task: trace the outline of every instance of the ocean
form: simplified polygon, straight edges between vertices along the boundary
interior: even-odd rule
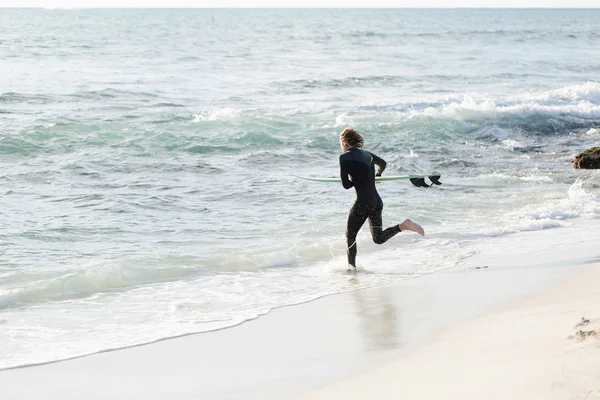
[[[517,253],[523,248],[549,255],[547,261],[578,256],[569,249],[600,239],[600,172],[572,169],[573,156],[600,141],[600,10],[530,9],[391,9],[172,9],[1,9],[0,18],[0,369],[48,362],[190,334],[228,328],[256,318],[278,308],[345,291],[388,284],[454,268],[466,268],[472,258]],[[426,237],[404,232],[382,245],[373,244],[367,225],[358,236],[358,275],[346,274],[345,223],[355,195],[338,184],[303,181],[295,176],[338,176],[339,132],[348,125],[365,134],[365,148],[389,162],[384,175],[440,172],[443,185],[420,189],[405,181],[383,183],[377,186],[384,202],[383,223],[388,227],[409,218],[425,227]]]

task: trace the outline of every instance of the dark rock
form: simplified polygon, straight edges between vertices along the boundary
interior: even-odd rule
[[[593,147],[581,153],[575,157],[574,162],[574,168],[587,169],[600,169],[600,147]]]

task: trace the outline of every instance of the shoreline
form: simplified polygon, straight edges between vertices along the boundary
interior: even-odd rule
[[[525,400],[600,399],[600,290],[596,290],[600,277],[600,263],[596,262],[577,266],[575,272],[542,291],[532,293],[498,310],[444,328],[428,344],[414,348],[402,357],[350,380],[340,380],[299,397],[304,400],[333,399],[362,399],[366,398],[389,399],[405,398],[416,399],[521,399]]]
[[[462,268],[422,276],[386,286],[359,290],[328,296],[303,304],[275,309],[268,314],[232,328],[198,334],[41,365],[0,371],[0,395],[13,399],[57,399],[89,397],[91,389],[100,398],[163,398],[167,396],[179,398],[236,398],[277,399],[300,395],[352,377],[360,376],[389,363],[430,342],[436,333],[445,327],[489,313],[529,293],[534,293],[570,275],[575,267],[558,265],[550,267],[517,268],[493,267],[484,269]],[[33,381],[40,383],[34,387],[29,384]]]

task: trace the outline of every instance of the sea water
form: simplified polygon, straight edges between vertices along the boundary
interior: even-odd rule
[[[600,10],[592,10],[102,10],[35,10],[3,9],[0,18],[0,369],[46,362],[193,333],[230,327],[261,316],[273,309],[348,290],[386,284],[464,265],[472,256],[508,255],[520,246],[567,257],[574,246],[598,241],[600,172],[572,169],[574,155],[600,142]],[[384,202],[383,222],[386,227],[410,218],[424,226],[426,237],[404,232],[379,247],[372,242],[367,225],[358,236],[358,280],[346,275],[345,222],[355,194],[337,184],[302,181],[294,176],[337,176],[340,132],[347,125],[364,132],[366,148],[389,162],[384,175],[439,172],[444,185],[418,189],[405,180],[377,185]]]

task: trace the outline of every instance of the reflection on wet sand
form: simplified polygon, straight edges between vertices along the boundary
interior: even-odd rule
[[[396,348],[400,345],[399,334],[399,324],[400,318],[398,310],[392,299],[390,292],[391,288],[382,288],[381,290],[375,291],[358,290],[351,293],[356,305],[357,313],[360,318],[360,331],[364,341],[365,351],[376,351]],[[352,277],[350,282],[358,283],[358,277]]]

